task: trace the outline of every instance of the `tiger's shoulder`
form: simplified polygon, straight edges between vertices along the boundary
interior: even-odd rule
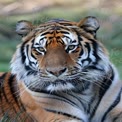
[[[25,121],[23,122],[28,122],[32,121],[32,118],[27,114],[21,101],[19,97],[19,92],[16,80],[16,76],[11,74],[10,72],[0,72],[0,121],[12,121],[21,122],[24,117],[26,119],[24,119]]]
[[[12,121],[19,122],[37,122],[37,120],[35,120],[35,117],[41,119],[41,122],[52,122],[57,121],[68,122],[81,122],[78,120],[75,121],[75,119],[72,121],[72,117],[69,121],[69,117],[66,117],[62,115],[58,115],[58,116],[54,113],[45,111],[44,109],[40,109],[40,108],[41,107],[34,103],[34,102],[31,97],[30,98],[26,91],[23,93],[22,93],[24,97],[24,99],[27,98],[29,98],[29,101],[31,101],[31,105],[33,109],[31,111],[29,107],[28,106],[30,105],[24,105],[26,104],[22,101],[21,100],[21,96],[20,98],[21,92],[25,91],[23,90],[25,89],[18,89],[19,85],[17,83],[16,76],[14,75],[10,72],[0,72],[0,122],[2,121],[3,122]],[[34,117],[28,113],[34,112],[35,111],[36,111],[36,115]],[[40,115],[41,113],[41,117]]]

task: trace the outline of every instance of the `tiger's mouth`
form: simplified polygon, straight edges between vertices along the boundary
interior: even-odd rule
[[[67,84],[68,81],[66,80],[67,81],[60,79],[58,79],[53,82],[51,84],[56,86],[60,84],[64,84],[63,85]]]
[[[52,92],[63,91],[63,92],[67,91],[71,91],[71,90],[75,91],[80,90],[81,91],[85,85],[86,84],[85,81],[81,81],[79,78],[75,78],[75,79],[70,80],[72,79],[61,80],[63,79],[57,79],[54,81],[53,82],[49,81],[44,81],[43,83],[39,82],[41,83],[38,83],[38,85],[30,85],[30,87],[28,87],[31,91],[40,92],[45,91]]]

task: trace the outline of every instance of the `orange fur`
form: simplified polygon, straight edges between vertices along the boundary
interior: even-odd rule
[[[12,86],[8,86],[9,82],[9,77],[10,79],[11,75],[12,74],[8,73],[7,72],[6,77],[2,78],[2,81],[0,78],[0,82],[3,82],[4,79],[4,88],[6,96],[8,100],[6,102],[6,100],[3,95],[2,102],[2,104],[0,101],[0,110],[3,110],[5,113],[1,113],[3,111],[0,111],[0,120],[1,119],[3,118],[7,111],[9,112],[7,114],[9,115],[10,119],[14,121],[14,119],[18,122],[22,122],[20,121],[24,120],[24,122],[36,122],[34,121],[43,122],[66,122],[71,120],[71,118],[61,115],[45,111],[40,105],[36,103],[36,102],[32,97],[30,93],[28,93],[22,83],[19,83],[18,86],[14,77],[14,80],[10,82],[13,82],[13,84]],[[16,90],[11,95],[10,87],[16,87]],[[16,103],[15,99],[14,97],[13,99],[13,95],[18,96],[18,100]],[[1,73],[1,76],[5,74],[3,73]],[[20,107],[24,107],[23,109]],[[76,122],[78,122],[77,119]],[[20,89],[19,91],[17,90]],[[19,112],[19,115],[16,114],[18,114]],[[24,89],[24,93],[23,91]],[[16,109],[16,113],[15,112]],[[17,116],[19,117],[16,117]],[[16,118],[18,119],[15,119]],[[74,120],[75,122],[75,119]]]
[[[69,120],[71,119],[67,117],[62,115],[56,114],[49,112],[45,111],[40,105],[41,104],[36,103],[36,102],[32,96],[25,90],[20,97],[21,97],[22,102],[24,105],[26,109],[27,113],[28,113],[35,118],[37,118],[35,119],[39,122],[56,122],[54,121],[59,122],[64,122],[64,120],[67,121],[65,120]],[[19,86],[20,89],[25,89],[22,83],[20,83]],[[21,93],[21,90],[20,91]]]

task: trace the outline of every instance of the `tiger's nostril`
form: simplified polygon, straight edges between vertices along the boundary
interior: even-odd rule
[[[67,68],[64,68],[60,70],[46,70],[47,72],[51,74],[56,76],[57,77],[64,73],[65,72]]]
[[[63,74],[66,70],[66,68],[63,69],[59,71],[59,75]]]

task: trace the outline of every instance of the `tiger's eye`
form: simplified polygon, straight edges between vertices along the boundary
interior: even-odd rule
[[[70,50],[72,50],[77,46],[73,45],[69,45],[68,48]]]
[[[44,52],[45,51],[43,47],[38,47],[38,50],[42,52]]]

